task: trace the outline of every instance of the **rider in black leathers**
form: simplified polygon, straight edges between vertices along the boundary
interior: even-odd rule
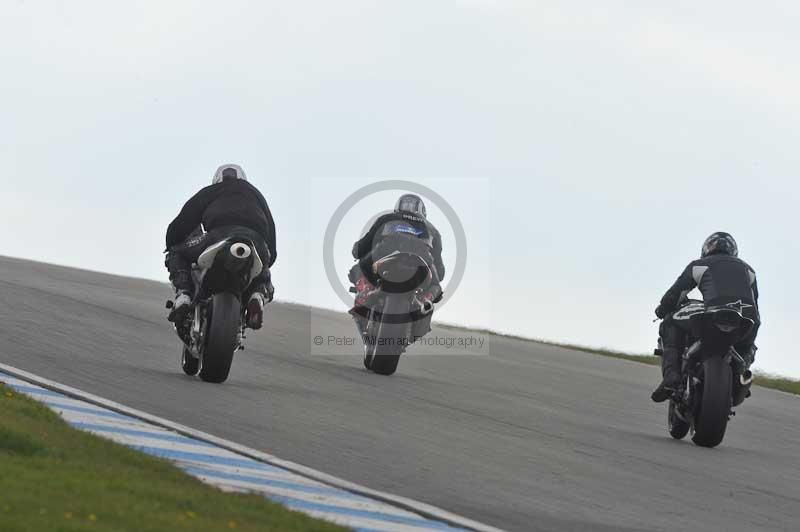
[[[672,321],[672,315],[689,292],[697,287],[702,294],[704,303],[708,306],[733,304],[740,308],[744,316],[753,320],[755,324],[751,331],[734,346],[749,366],[754,361],[756,349],[754,342],[760,325],[758,306],[758,290],[755,271],[746,263],[738,258],[738,246],[730,233],[716,232],[707,238],[702,247],[701,258],[690,263],[663,297],[655,312],[658,318],[664,318],[660,330],[663,346],[662,361],[663,381],[651,395],[654,402],[664,402],[681,383],[681,356],[687,341],[687,333]]]
[[[379,259],[395,251],[406,251],[415,253],[423,257],[431,269],[432,277],[431,285],[426,296],[434,303],[441,301],[443,295],[440,283],[444,280],[445,268],[442,257],[442,241],[440,233],[427,218],[427,212],[424,202],[418,195],[406,194],[400,197],[393,212],[380,216],[365,235],[353,245],[352,256],[359,261],[350,272],[350,281],[356,286],[358,293],[355,306],[351,311],[362,333],[366,324],[365,313],[361,307],[370,291],[375,289],[378,279],[373,270],[374,260]],[[430,331],[431,314],[416,320],[414,336],[419,337]]]
[[[275,226],[268,204],[256,187],[249,183],[241,167],[233,164],[222,165],[217,171],[210,186],[204,188],[187,201],[179,214],[169,226],[166,235],[167,257],[165,263],[170,273],[170,279],[176,291],[176,300],[169,317],[170,321],[179,321],[190,305],[194,286],[191,276],[191,266],[205,249],[226,237],[239,236],[250,239],[265,266],[260,275],[252,281],[247,296],[247,326],[256,330],[262,326],[264,305],[272,299],[274,291],[269,270],[277,258]]]

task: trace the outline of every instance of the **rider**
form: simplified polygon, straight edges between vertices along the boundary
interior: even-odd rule
[[[249,183],[242,168],[235,164],[226,164],[219,167],[214,176],[211,185],[204,188],[187,201],[179,214],[169,226],[166,235],[167,255],[165,265],[170,273],[170,279],[176,291],[176,299],[168,320],[178,323],[191,304],[194,285],[191,275],[191,266],[205,249],[225,238],[235,235],[250,239],[265,266],[260,275],[251,281],[246,315],[248,328],[258,329],[262,327],[264,305],[272,300],[274,291],[269,270],[276,260],[276,236],[274,222],[266,200],[256,187]]]
[[[350,280],[357,288],[356,305],[351,311],[363,333],[366,320],[360,309],[368,296],[375,289],[378,279],[373,270],[373,261],[396,251],[407,251],[416,253],[423,257],[431,269],[432,279],[429,291],[424,297],[434,303],[441,301],[443,293],[440,284],[445,275],[445,266],[442,259],[442,242],[440,233],[427,218],[427,211],[423,200],[415,194],[404,194],[397,201],[394,212],[380,216],[365,235],[353,245],[352,256],[359,261],[350,272]],[[430,314],[426,320],[420,320],[418,337],[428,332],[430,324]]]
[[[715,232],[704,241],[700,258],[690,263],[663,297],[655,312],[658,318],[664,319],[660,332],[663,343],[662,366],[663,380],[651,396],[654,402],[664,402],[681,383],[681,354],[686,345],[686,333],[672,320],[672,315],[689,292],[698,287],[707,306],[736,304],[745,317],[752,318],[755,324],[751,331],[734,346],[749,366],[754,362],[756,347],[754,343],[760,322],[758,307],[758,290],[755,271],[738,257],[738,246],[730,234],[723,232]]]

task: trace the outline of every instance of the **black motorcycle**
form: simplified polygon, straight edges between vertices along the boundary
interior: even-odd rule
[[[206,382],[221,383],[228,379],[235,350],[244,349],[242,342],[245,337],[245,306],[242,299],[252,280],[258,276],[265,267],[252,241],[238,237],[230,237],[209,247],[201,254],[192,270],[192,277],[195,285],[194,298],[184,320],[174,324],[176,332],[183,342],[182,359],[181,363],[183,371],[190,376],[198,375]],[[172,301],[167,301],[167,307],[172,308]]]
[[[378,279],[376,290],[372,292],[360,310],[365,313],[366,323],[362,335],[364,346],[364,366],[375,373],[388,376],[395,373],[402,353],[417,339],[415,325],[434,311],[434,303],[423,297],[432,285],[432,271],[426,260],[418,254],[410,252],[396,251],[374,262],[373,271]]]
[[[753,377],[748,364],[736,350],[733,345],[749,333],[755,322],[743,315],[741,302],[717,306],[705,306],[702,301],[688,300],[669,318],[689,333],[691,341],[682,356],[682,384],[673,394],[669,402],[668,419],[668,431],[674,439],[683,439],[691,430],[693,443],[703,447],[715,447],[721,443],[724,437],[729,419],[734,415],[732,408],[741,404],[748,396]],[[659,345],[654,354],[661,356],[663,352],[663,341],[659,337]]]

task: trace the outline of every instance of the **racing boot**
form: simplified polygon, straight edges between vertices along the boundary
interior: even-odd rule
[[[654,402],[659,403],[663,402],[670,398],[675,391],[679,388],[682,380],[680,369],[680,355],[677,349],[669,347],[664,347],[662,357],[662,369],[663,379],[661,383],[652,394],[651,398]]]
[[[246,319],[247,327],[254,330],[259,330],[263,324],[264,308],[267,302],[267,297],[259,291],[255,291],[251,296],[248,302],[246,312]]]
[[[375,293],[376,287],[370,283],[368,279],[363,274],[355,282],[356,295],[355,302],[355,307],[361,307],[365,305],[371,295]]]
[[[191,304],[192,298],[189,292],[182,290],[178,290],[172,307],[168,317],[168,321],[175,323],[181,322],[189,310]]]
[[[747,369],[748,369],[754,364],[757,348],[754,344],[749,344],[751,345],[745,347],[740,353],[745,362]]]
[[[264,309],[267,304],[273,301],[275,289],[271,281],[271,277],[268,273],[265,279],[261,279],[252,287],[246,308],[245,318],[247,327],[256,330],[260,329],[263,324]]]
[[[171,322],[176,323],[180,323],[186,315],[190,308],[192,300],[192,282],[190,272],[185,270],[180,270],[170,277],[176,292],[176,296],[167,319]]]

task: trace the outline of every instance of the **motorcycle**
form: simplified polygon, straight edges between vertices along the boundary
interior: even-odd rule
[[[227,380],[235,351],[244,349],[245,329],[245,307],[242,302],[242,297],[252,281],[262,272],[264,265],[252,241],[244,238],[232,236],[208,247],[200,256],[191,269],[195,288],[193,301],[184,319],[174,325],[177,334],[183,343],[181,365],[184,372],[190,376],[198,375],[206,382],[221,383]],[[172,308],[173,302],[168,300],[166,308]]]
[[[749,333],[755,322],[742,314],[742,301],[725,305],[707,306],[701,301],[688,300],[670,317],[688,331],[692,340],[682,354],[681,363],[682,384],[670,398],[668,412],[668,429],[671,437],[681,440],[691,431],[694,444],[704,447],[717,447],[725,436],[728,422],[735,413],[731,408],[741,405],[749,393],[753,378],[748,362],[735,350],[734,344]],[[661,337],[654,354],[660,357],[663,353],[663,343]]]
[[[396,251],[374,262],[373,271],[378,279],[378,283],[361,308],[367,323],[361,332],[364,345],[364,356],[363,361],[365,368],[381,375],[393,375],[396,371],[400,356],[417,338],[414,332],[416,322],[425,318],[434,311],[434,305],[432,301],[424,297],[432,283],[432,272],[428,262],[420,255],[412,252]],[[356,289],[351,287],[351,292],[355,293]]]

